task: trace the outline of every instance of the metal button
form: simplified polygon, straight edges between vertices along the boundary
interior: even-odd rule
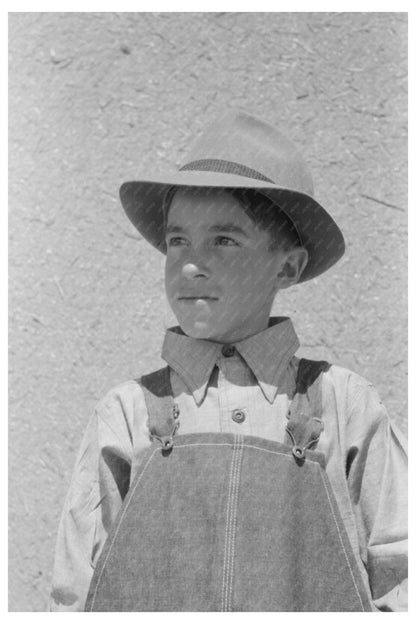
[[[244,411],[240,410],[241,409],[237,409],[233,411],[232,415],[232,419],[237,423],[242,423],[245,419],[246,417]]]
[[[295,445],[292,449],[292,453],[296,459],[304,459],[305,457],[305,449]]]
[[[224,345],[222,349],[222,352],[223,356],[227,357],[231,357],[234,355],[235,351],[235,347],[232,345]]]

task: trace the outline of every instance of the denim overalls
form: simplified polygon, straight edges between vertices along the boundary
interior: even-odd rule
[[[226,433],[201,433],[176,435],[179,422],[178,408],[173,402],[168,367],[141,378],[149,415],[148,427],[154,440],[143,458],[95,569],[86,604],[87,611],[372,611],[371,600],[360,573],[326,473],[324,453],[309,449],[318,441],[323,425],[321,418],[321,373],[330,367],[326,362],[300,360],[295,394],[290,406],[285,444],[257,437]]]

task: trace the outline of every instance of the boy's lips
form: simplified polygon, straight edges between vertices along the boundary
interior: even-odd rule
[[[179,295],[178,300],[191,300],[189,301],[196,300],[218,300],[218,297],[214,297],[203,295],[200,296],[196,295],[190,295],[188,296],[180,296]]]

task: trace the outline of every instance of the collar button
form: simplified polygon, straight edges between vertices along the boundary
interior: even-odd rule
[[[232,345],[224,345],[222,348],[222,353],[224,357],[232,357],[235,353],[236,348]]]

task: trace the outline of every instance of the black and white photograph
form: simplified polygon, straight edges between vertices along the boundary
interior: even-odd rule
[[[258,612],[407,612],[408,278],[408,13],[400,11],[198,11],[188,11],[8,12],[8,384],[8,612]]]

